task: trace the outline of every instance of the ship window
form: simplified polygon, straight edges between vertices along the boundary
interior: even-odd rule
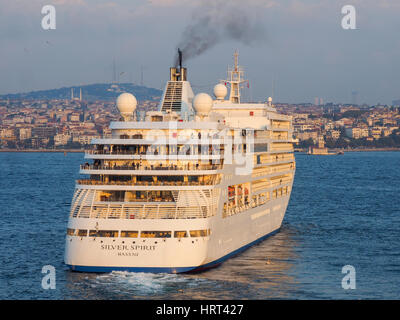
[[[191,230],[190,232],[190,236],[193,237],[205,237],[209,235],[210,234],[209,230]]]
[[[78,229],[77,231],[76,229],[76,234],[77,236],[86,237],[87,235],[87,230],[82,229]]]
[[[133,238],[137,238],[138,236],[138,231],[121,231],[121,237]]]
[[[171,231],[141,231],[141,237],[144,238],[171,238]]]
[[[106,192],[102,191],[100,195],[100,201],[122,202],[124,201],[125,197],[125,191],[108,191]]]
[[[89,233],[89,237],[118,237],[118,231],[114,230],[90,230]]]
[[[159,122],[163,121],[163,117],[161,116],[159,116],[155,115],[157,116],[152,116],[151,119],[152,122]]]
[[[263,152],[268,151],[268,145],[266,144],[255,144],[254,147],[254,152]],[[259,159],[258,157],[257,159]]]
[[[174,233],[174,237],[177,238],[187,237],[187,231],[175,231]]]
[[[73,236],[75,231],[74,229],[68,228],[67,229],[67,235],[69,236]]]

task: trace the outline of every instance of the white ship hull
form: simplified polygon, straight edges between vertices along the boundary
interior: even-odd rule
[[[160,272],[175,273],[197,271],[215,266],[273,234],[280,229],[288,203],[289,195],[269,202],[262,206],[250,209],[241,214],[230,217],[229,223],[225,223],[220,216],[202,219],[181,220],[169,221],[165,219],[113,221],[101,221],[97,219],[72,219],[69,224],[69,228],[92,229],[99,221],[102,229],[111,230],[146,230],[150,229],[163,230],[208,229],[214,230],[208,237],[191,238],[143,239],[139,238],[126,240],[109,238],[99,238],[67,236],[66,241],[65,262],[73,271],[92,272],[126,271],[145,272]]]

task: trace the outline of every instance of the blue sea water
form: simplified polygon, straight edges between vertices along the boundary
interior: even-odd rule
[[[63,263],[64,243],[70,203],[79,166],[84,161],[82,153],[17,153],[0,153],[0,299],[225,299],[400,299],[400,152],[355,152],[337,156],[311,156],[296,154],[297,168],[292,195],[281,231],[237,256],[226,261],[219,267],[198,274],[159,274],[116,272],[105,274],[75,273],[68,270]],[[42,288],[43,265],[53,265],[56,270],[56,290]],[[356,271],[356,289],[343,290],[342,285],[344,265],[352,265]]]

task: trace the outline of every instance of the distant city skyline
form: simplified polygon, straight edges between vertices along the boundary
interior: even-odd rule
[[[275,101],[292,103],[307,102],[314,103],[316,96],[324,102],[345,103],[389,104],[400,98],[398,74],[400,70],[400,44],[397,40],[397,32],[400,28],[400,2],[396,0],[375,1],[369,0],[338,1],[285,0],[279,1],[272,0],[228,1],[160,0],[145,1],[73,0],[54,0],[50,3],[56,8],[57,30],[43,30],[41,26],[41,8],[49,3],[42,0],[23,0],[10,2],[0,1],[0,39],[2,46],[0,60],[0,94],[16,93],[59,88],[66,86],[110,82],[115,78],[122,82],[143,83],[147,86],[162,90],[168,78],[169,67],[173,65],[177,47],[180,43],[183,33],[196,17],[204,18],[204,10],[218,10],[215,14],[216,19],[211,26],[220,27],[219,20],[229,15],[224,32],[215,29],[214,43],[208,50],[184,63],[188,70],[188,77],[196,93],[204,91],[212,94],[213,85],[226,77],[227,66],[233,64],[233,53],[236,48],[239,52],[239,64],[245,68],[245,76],[250,82],[250,88],[243,88],[244,97],[259,101],[273,95]],[[341,25],[342,18],[341,7],[349,4],[356,8],[357,30],[344,30]],[[251,31],[264,30],[251,40]]]

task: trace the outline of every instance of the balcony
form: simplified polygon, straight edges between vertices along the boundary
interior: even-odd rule
[[[212,150],[208,149],[201,152],[198,152],[190,149],[174,150],[170,152],[159,152],[155,151],[153,152],[129,150],[112,151],[96,150],[90,150],[85,153],[85,159],[112,159],[135,160],[152,160],[156,161],[175,160],[214,160],[223,159],[223,156],[222,152]]]
[[[271,129],[275,131],[286,131],[290,129],[291,127],[290,123],[286,122],[271,121]]]
[[[144,170],[172,171],[193,170],[214,170],[223,169],[221,164],[218,165],[194,164],[189,163],[184,165],[175,165],[177,164],[171,165],[145,165],[138,163],[134,164],[121,166],[112,166],[90,165],[87,164],[79,166],[81,170],[133,170],[137,171]]]
[[[110,186],[133,186],[131,187],[138,186],[208,186],[215,185],[217,181],[216,179],[209,181],[162,181],[164,182],[158,181],[152,181],[154,182],[146,181],[104,181],[88,179],[80,179],[75,182],[79,185],[94,185],[92,186],[100,185],[105,186],[103,185]]]
[[[117,204],[95,204],[92,206],[77,206],[75,210],[71,210],[70,216],[74,218],[110,219],[186,219],[207,218],[212,216],[216,213],[212,208],[204,207],[181,207],[171,204],[136,204]]]

